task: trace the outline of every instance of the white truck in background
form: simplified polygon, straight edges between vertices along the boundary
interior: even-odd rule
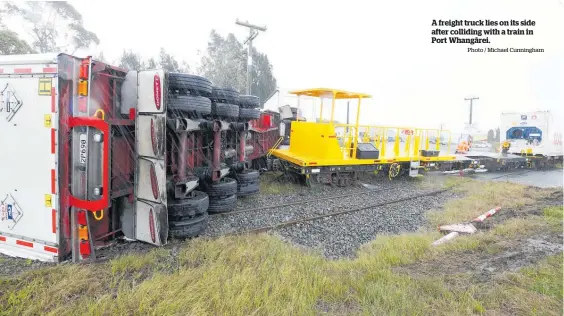
[[[507,140],[511,145],[508,153],[517,154],[524,154],[536,156],[553,157],[562,157],[564,152],[561,122],[557,122],[555,114],[549,111],[537,111],[533,112],[525,112],[501,113],[500,140],[502,143]]]

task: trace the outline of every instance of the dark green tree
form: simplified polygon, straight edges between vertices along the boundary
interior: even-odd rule
[[[273,73],[273,67],[269,60],[267,55],[263,53],[259,53],[256,49],[253,48],[253,66],[251,72],[252,79],[251,90],[251,94],[258,96],[263,103],[267,101],[266,99],[275,91],[277,87],[277,83]],[[246,57],[248,54],[248,50],[247,50],[245,55]]]
[[[124,50],[121,55],[119,59],[119,67],[124,68],[129,70],[133,70],[138,71],[147,69],[147,65],[146,64],[142,59],[142,57],[138,54],[137,54],[130,50],[128,51]]]
[[[93,59],[101,62],[108,63],[108,62],[105,57],[103,52],[101,51],[100,53],[94,56],[93,55]]]
[[[34,51],[27,42],[19,38],[15,32],[8,30],[0,30],[0,55],[26,54],[34,53]]]
[[[202,58],[199,73],[213,82],[215,86],[222,87],[230,87],[235,89],[242,93],[246,93],[247,82],[246,67],[248,52],[247,48],[231,33],[224,37],[212,29],[210,36],[206,53]],[[276,80],[273,74],[273,68],[266,54],[259,52],[253,48],[253,66],[251,72],[252,77],[251,90],[251,94],[259,96],[261,102],[265,102],[267,97],[271,95],[276,88]]]
[[[163,69],[169,72],[178,72],[185,73],[189,72],[189,68],[186,62],[179,62],[163,48],[161,47],[158,58],[152,57],[146,60],[143,59],[141,55],[130,50],[124,50],[119,60],[119,66],[130,70],[134,70]]]
[[[170,54],[163,48],[161,48],[159,54],[159,59],[158,66],[155,62],[155,65],[167,71],[171,72],[175,72],[186,73],[190,72],[190,68],[185,61],[179,62]],[[150,66],[155,59],[151,58],[148,63]],[[148,67],[151,68],[158,68],[156,67]]]
[[[147,69],[157,69],[159,66],[158,62],[155,60],[156,59],[152,57],[147,60]]]
[[[31,47],[25,40],[21,39],[17,33],[7,29],[3,22],[3,18],[9,13],[5,6],[0,8],[0,55],[24,54],[33,53],[34,51]]]
[[[86,29],[83,24],[82,16],[72,5],[65,1],[30,1],[26,2],[5,2],[4,9],[7,14],[21,18],[24,26],[33,39],[31,46],[40,53],[62,51],[71,53],[75,52],[78,48],[86,48],[93,44],[99,44],[99,40],[96,34]]]

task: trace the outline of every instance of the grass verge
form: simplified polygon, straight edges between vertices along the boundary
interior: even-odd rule
[[[529,218],[517,217],[497,225],[490,231],[467,237],[462,237],[443,247],[432,247],[430,243],[441,235],[433,231],[392,236],[380,236],[360,249],[356,259],[328,261],[319,254],[298,249],[271,235],[225,237],[212,240],[197,239],[186,243],[178,253],[165,249],[155,249],[145,254],[123,256],[106,263],[91,265],[62,265],[28,272],[14,278],[0,280],[0,315],[36,314],[143,315],[148,314],[171,315],[249,315],[376,314],[397,315],[404,314],[465,315],[478,313],[519,315],[526,314],[560,315],[562,310],[562,252],[521,270],[499,273],[486,282],[477,282],[475,276],[464,272],[447,274],[449,259],[475,254],[479,257],[494,256],[504,249],[502,243],[527,235],[543,233],[549,228],[556,229],[558,220],[562,226],[562,207],[545,209],[540,215]],[[492,204],[508,208],[527,204],[547,195],[543,191],[528,192],[522,188],[504,183],[485,183],[460,182],[457,189],[466,194],[465,198],[448,202],[440,218],[440,210],[429,215],[432,222],[453,222],[475,217],[476,210],[488,210]],[[430,261],[439,272],[427,275],[414,275],[394,268],[424,265]],[[518,198],[510,199],[505,194],[521,194]],[[480,263],[464,262],[469,265]]]
[[[498,207],[502,208],[502,213],[511,210],[518,213],[519,209],[527,205],[531,205],[549,195],[548,191],[525,186],[524,185],[508,182],[487,182],[455,177],[446,180],[443,186],[451,189],[455,192],[463,194],[465,198],[448,201],[440,211],[429,212],[428,217],[429,223],[435,227],[440,224],[455,223],[471,220],[493,208]],[[516,217],[520,214],[514,214]]]

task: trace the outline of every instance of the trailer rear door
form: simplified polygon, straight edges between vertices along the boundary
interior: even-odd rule
[[[57,73],[56,56],[29,55],[28,59],[37,59],[26,61],[15,59],[10,60],[11,56],[3,56],[0,60],[0,233],[0,253],[13,256],[51,261],[56,261],[58,254],[58,229],[57,218],[58,208],[57,159],[57,140],[58,119],[56,111],[57,97]]]

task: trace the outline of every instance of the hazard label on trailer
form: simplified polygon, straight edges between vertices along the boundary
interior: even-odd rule
[[[38,94],[42,96],[51,96],[52,90],[52,79],[50,78],[41,78],[40,77],[39,82]]]
[[[44,117],[44,127],[49,128],[52,126],[52,118],[51,114],[45,114]]]
[[[23,215],[23,212],[11,194],[7,194],[4,199],[0,201],[0,223],[7,223],[8,229],[12,230],[19,221]]]
[[[44,197],[45,203],[45,207],[50,207],[48,208],[52,207],[52,195],[50,194],[45,194],[45,199]]]
[[[0,87],[0,116],[4,116],[9,123],[12,119],[16,113],[21,107],[23,103],[17,96],[13,88],[7,83],[4,87]]]

